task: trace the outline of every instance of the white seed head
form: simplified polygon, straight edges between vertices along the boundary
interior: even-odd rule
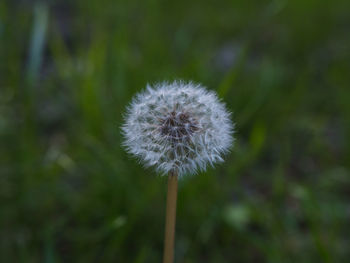
[[[164,174],[174,172],[181,176],[185,174],[192,174],[199,170],[204,171],[208,165],[223,161],[222,155],[227,153],[233,141],[233,124],[230,119],[230,114],[225,110],[225,105],[221,103],[213,91],[209,91],[197,84],[176,81],[172,83],[159,83],[152,87],[148,85],[146,90],[136,95],[127,110],[122,130],[124,137],[124,145],[129,152],[137,157],[147,166],[155,166],[156,170]]]

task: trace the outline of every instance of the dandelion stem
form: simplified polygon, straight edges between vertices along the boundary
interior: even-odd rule
[[[173,263],[174,255],[174,242],[175,232],[176,212],[177,192],[178,180],[178,176],[174,173],[170,173],[168,177],[168,189],[167,193],[166,216],[165,235],[164,246],[164,250],[163,263]]]

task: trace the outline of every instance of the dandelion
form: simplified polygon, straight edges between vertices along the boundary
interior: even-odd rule
[[[230,115],[223,104],[213,91],[208,91],[200,85],[189,82],[176,81],[172,83],[160,83],[153,86],[147,86],[146,90],[138,94],[133,100],[127,110],[122,130],[124,137],[124,145],[129,153],[137,157],[147,167],[153,167],[163,175],[169,175],[167,207],[164,262],[173,262],[173,249],[177,191],[177,178],[187,174],[193,174],[199,171],[205,171],[208,165],[213,165],[223,161],[223,155],[227,153],[233,142],[233,124],[230,119]]]
[[[204,171],[208,164],[213,165],[223,161],[222,155],[227,153],[232,143],[232,133],[233,127],[229,114],[226,110],[224,104],[220,102],[214,92],[208,91],[199,85],[191,83],[179,82],[155,84],[154,88],[148,85],[146,90],[136,96],[128,108],[126,116],[126,122],[122,129],[125,137],[124,144],[129,152],[137,157],[147,166],[154,166],[156,170],[165,175],[171,172],[181,176],[185,174],[192,174],[199,170]]]

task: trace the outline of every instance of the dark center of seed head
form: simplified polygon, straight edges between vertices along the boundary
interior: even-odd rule
[[[160,130],[161,134],[167,136],[171,139],[175,141],[179,141],[187,138],[199,129],[198,128],[196,121],[192,118],[190,117],[188,113],[179,112],[179,113],[173,111],[168,114],[169,115],[164,118],[160,120]]]

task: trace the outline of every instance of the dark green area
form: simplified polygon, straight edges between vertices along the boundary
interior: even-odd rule
[[[330,263],[349,262],[350,252],[350,6],[349,0],[201,1],[147,1],[90,0],[37,2],[28,0],[6,0],[0,2],[0,262],[136,262],[161,262],[165,207],[166,178],[155,175],[151,169],[146,170],[122,150],[120,130],[123,112],[131,97],[148,83],[176,79],[193,80],[217,91],[232,112],[236,127],[236,144],[224,163],[204,174],[184,178],[179,184],[179,194],[176,241],[176,262],[233,262]]]

